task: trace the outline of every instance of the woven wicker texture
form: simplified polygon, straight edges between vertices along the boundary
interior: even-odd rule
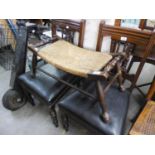
[[[0,19],[0,25],[4,28],[5,34],[6,35],[5,38],[2,39],[6,39],[7,39],[7,43],[12,45],[12,47],[15,51],[16,43],[16,39],[15,39],[13,34],[7,23],[5,19]],[[16,24],[16,19],[12,19],[13,23]],[[2,38],[0,38],[1,40]]]
[[[142,112],[135,123],[130,132],[131,135],[154,135],[155,133],[155,102],[153,101],[149,101],[144,108]]]
[[[66,72],[79,76],[83,77],[87,77],[89,73],[93,72],[94,71],[98,71],[102,69],[112,58],[113,57],[109,54],[98,52],[96,52],[81,48],[72,44],[68,42],[63,40],[60,40],[43,48],[38,52],[38,55],[44,60],[58,68]]]

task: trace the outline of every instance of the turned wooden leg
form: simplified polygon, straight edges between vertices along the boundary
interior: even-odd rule
[[[51,109],[50,107],[50,114],[53,121],[53,124],[57,127],[58,127],[58,123],[57,114],[55,108],[56,107],[52,107]]]
[[[132,82],[132,83],[130,87],[131,92],[133,89],[134,89],[138,79],[145,64],[145,61],[143,59],[142,63],[141,61],[136,72],[135,77],[134,75],[134,80],[130,82]]]
[[[103,119],[107,124],[110,120],[110,117],[108,111],[107,106],[105,102],[105,92],[103,90],[101,82],[98,80],[97,83],[97,92],[99,100],[99,102],[101,105],[102,111],[102,115]]]
[[[117,71],[119,74],[118,78],[119,86],[121,91],[125,91],[124,83],[122,73],[121,68],[119,63],[117,63]]]
[[[69,120],[67,115],[66,114],[62,114],[61,117],[62,124],[64,129],[67,131],[69,130]]]

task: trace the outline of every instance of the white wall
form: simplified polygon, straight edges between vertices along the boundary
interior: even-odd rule
[[[98,34],[99,28],[99,26],[101,19],[87,19],[86,22],[85,32],[84,41],[84,48],[91,49],[91,50],[95,50],[96,48]],[[108,51],[109,47],[108,49],[108,46],[110,43],[108,38],[107,37],[104,41],[103,48],[102,46],[102,51],[104,50],[105,52]],[[114,25],[114,21],[116,20],[113,19],[105,19],[106,24],[110,25]],[[77,43],[78,36],[77,38],[76,36],[75,42]]]

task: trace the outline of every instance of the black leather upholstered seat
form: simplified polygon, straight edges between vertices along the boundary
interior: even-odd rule
[[[113,134],[111,135],[123,134],[124,126],[128,110],[129,99],[130,93],[127,91],[123,92],[119,91],[118,87],[114,86],[112,86],[108,92],[106,96],[106,101],[110,115],[111,121],[110,123],[104,123],[101,117],[100,118],[101,111],[100,104],[96,102],[89,98],[83,95],[76,91],[69,96],[67,97],[59,103],[58,103],[61,113],[73,118],[74,119],[85,125],[91,129],[96,133],[105,134]],[[92,93],[94,94],[95,92],[95,86],[91,85],[88,90]]]
[[[52,99],[64,86],[63,84],[59,82],[45,74],[37,70],[36,75],[35,77],[32,76],[32,72],[30,71],[25,73],[18,78],[19,82],[25,90],[35,95],[41,99],[42,99],[42,101],[49,103]],[[42,65],[42,70],[43,69],[49,73],[51,73],[58,77],[63,79],[65,80],[69,80],[69,76],[52,66],[48,64],[47,64],[43,66]]]

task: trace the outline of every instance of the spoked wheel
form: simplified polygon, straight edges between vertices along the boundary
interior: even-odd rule
[[[11,89],[7,91],[4,95],[2,99],[3,106],[7,109],[13,111],[14,111],[20,108],[26,104],[26,100],[22,97],[21,96],[16,90],[11,90]]]

